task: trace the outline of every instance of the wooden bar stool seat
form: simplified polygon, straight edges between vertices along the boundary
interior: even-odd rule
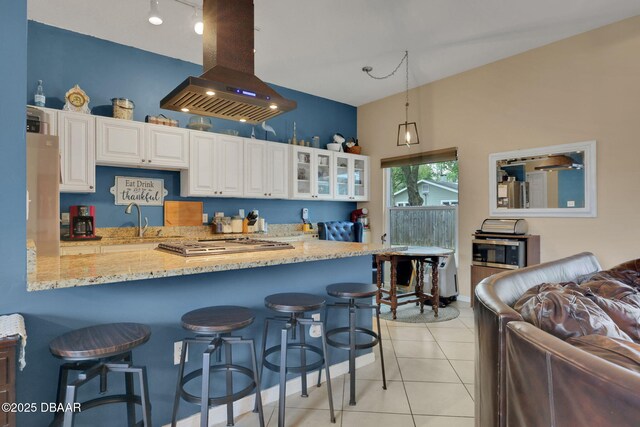
[[[113,323],[93,326],[71,331],[56,338],[50,342],[50,351],[55,356],[67,360],[86,360],[109,357],[127,352],[149,340],[151,333],[150,329],[145,325],[134,323]]]
[[[321,309],[325,303],[325,299],[319,296],[305,293],[280,293],[267,296],[265,299],[265,306],[277,312],[290,313],[302,313],[310,311],[315,311]]]
[[[260,384],[254,343],[253,339],[245,339],[229,334],[253,323],[255,319],[255,313],[248,308],[237,306],[211,306],[190,311],[182,316],[181,323],[184,329],[197,333],[196,337],[188,337],[183,340],[172,418],[172,426],[176,426],[178,409],[181,398],[191,403],[199,404],[201,408],[200,426],[208,427],[209,406],[227,405],[227,426],[234,426],[233,402],[249,395],[255,391],[256,397],[256,411],[259,415],[259,425],[264,427],[264,421],[260,390]],[[189,347],[198,344],[206,346],[202,356],[202,367],[184,375],[186,356]],[[233,363],[232,347],[237,344],[250,346],[252,369]],[[226,376],[226,391],[223,396],[210,396],[211,373],[224,372]],[[201,395],[195,395],[185,390],[185,385],[191,381],[201,377]],[[234,390],[234,373],[249,378],[249,383],[239,390]],[[225,362],[211,365],[211,356],[215,351],[218,356],[218,363],[222,360],[221,352],[224,348]]]
[[[253,311],[245,307],[233,306],[213,306],[194,310],[183,315],[181,319],[182,327],[188,330],[200,333],[207,333],[211,334],[231,332],[245,327],[251,324],[255,319],[255,315]]]
[[[346,302],[339,302],[325,305],[325,323],[328,316],[328,309],[333,308],[349,309],[349,325],[345,327],[339,327],[326,331],[328,345],[349,351],[350,395],[349,405],[356,405],[356,369],[355,365],[356,351],[371,348],[377,345],[379,346],[383,383],[383,390],[387,388],[381,335],[380,330],[380,306],[355,301],[359,299],[372,298],[378,293],[378,285],[363,283],[332,283],[326,288],[328,295],[338,298],[350,300]],[[358,327],[356,314],[358,309],[367,309],[370,316],[371,310],[375,308],[378,332],[362,327]],[[357,343],[356,333],[364,334],[370,337],[368,342]],[[335,335],[348,333],[348,342],[342,342],[333,338]]]
[[[321,310],[325,303],[325,297],[304,293],[280,293],[265,297],[265,306],[277,312],[289,314],[286,316],[278,316],[265,319],[263,337],[261,375],[263,367],[279,373],[279,392],[278,427],[284,427],[285,418],[286,380],[287,373],[297,373],[301,375],[302,390],[301,395],[307,398],[307,373],[319,368],[318,387],[321,382],[321,370],[323,363],[326,369],[327,387],[331,422],[336,423],[335,418],[332,394],[327,347],[324,325],[321,321],[305,317],[306,312]],[[283,322],[280,332],[280,344],[267,348],[269,326],[270,322]],[[322,348],[306,343],[305,336],[305,330],[307,326],[318,326],[320,330]],[[300,364],[293,367],[288,361],[287,354],[290,349],[300,350]],[[307,364],[307,351],[315,354],[318,360]],[[279,352],[279,362],[268,360],[269,356]],[[299,339],[296,340],[296,332],[299,328]]]
[[[114,403],[127,403],[127,426],[151,426],[151,406],[149,400],[147,375],[145,366],[134,366],[131,351],[149,340],[151,332],[148,326],[136,323],[111,323],[88,327],[68,332],[50,341],[50,351],[53,355],[66,361],[60,368],[57,401],[59,405],[63,404],[67,408],[79,406],[82,412],[97,406]],[[107,393],[107,377],[109,373],[125,373],[125,395],[105,395],[80,403],[75,402],[78,388],[95,378],[100,377],[100,394]],[[61,422],[64,427],[73,427],[76,411],[57,412],[51,425],[58,426]],[[136,423],[135,404],[142,406],[142,422]],[[139,377],[140,395],[134,395],[134,375]],[[73,381],[69,383],[69,371],[81,371]]]

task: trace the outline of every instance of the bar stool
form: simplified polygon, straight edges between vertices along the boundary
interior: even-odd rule
[[[255,390],[256,396],[256,412],[258,412],[260,426],[264,427],[264,420],[254,342],[253,339],[246,339],[228,334],[252,324],[256,315],[248,308],[236,306],[212,306],[191,311],[183,315],[181,319],[183,329],[198,333],[195,337],[188,337],[184,339],[180,358],[179,371],[172,416],[172,426],[175,426],[180,398],[201,405],[201,427],[208,427],[208,411],[210,406],[227,404],[227,426],[234,426],[233,402],[249,395]],[[189,346],[195,344],[205,344],[206,348],[202,356],[202,367],[184,375],[185,361]],[[233,363],[232,350],[233,345],[248,345],[251,353],[252,369],[247,368]],[[226,372],[226,394],[219,397],[210,397],[211,372]],[[233,373],[241,374],[251,379],[248,385],[241,390],[234,392],[233,387]],[[201,396],[197,396],[187,392],[184,387],[187,383],[202,376]],[[224,347],[225,353],[225,364],[211,365],[211,356],[214,352],[218,352],[218,363],[221,358],[220,352]]]
[[[330,376],[326,337],[323,323],[304,316],[306,312],[319,310],[325,305],[325,299],[319,296],[303,293],[280,293],[265,297],[265,306],[277,312],[290,314],[286,316],[278,316],[265,319],[262,352],[262,367],[279,373],[279,402],[278,427],[284,427],[285,417],[286,379],[287,373],[301,373],[302,388],[301,395],[308,398],[307,383],[307,372],[320,368],[324,365],[326,370],[327,388],[330,410],[330,421],[335,424],[335,419]],[[268,334],[269,323],[274,321],[284,323],[281,330],[281,340],[279,344],[266,349]],[[305,326],[319,326],[321,334],[322,348],[305,343]],[[287,349],[300,349],[300,366],[287,366]],[[307,363],[307,351],[319,355],[319,360],[312,363]],[[276,364],[269,361],[267,356],[280,352],[280,363]],[[299,328],[299,337],[296,343],[296,328]],[[320,370],[317,385],[320,386]],[[288,335],[291,335],[291,342]]]
[[[349,350],[350,396],[349,405],[356,405],[356,373],[355,362],[357,350],[367,349],[379,345],[380,356],[383,382],[383,389],[387,390],[382,341],[380,330],[380,310],[378,306],[370,304],[356,303],[356,299],[372,298],[377,292],[377,286],[372,284],[360,283],[336,283],[326,287],[328,295],[338,298],[348,298],[350,302],[341,302],[325,305],[325,323],[328,316],[328,310],[331,308],[345,308],[349,310],[349,326],[335,328],[327,331],[326,335],[328,344],[337,348]],[[377,323],[378,333],[366,328],[357,326],[356,317],[357,309],[375,309]],[[362,333],[373,338],[370,342],[357,344],[356,333]],[[332,336],[343,333],[349,333],[349,339],[348,343],[340,342],[332,339]]]
[[[149,400],[146,368],[133,365],[131,350],[149,340],[151,333],[146,325],[135,323],[112,323],[83,328],[66,333],[52,340],[49,347],[52,355],[67,362],[60,366],[57,399],[57,407],[63,404],[67,408],[76,408],[76,394],[79,388],[98,376],[100,380],[100,393],[106,393],[108,373],[125,373],[125,395],[106,395],[80,403],[79,405],[82,412],[101,405],[123,402],[127,404],[127,426],[140,426],[151,427],[151,406]],[[75,410],[67,410],[62,413],[57,411],[51,426],[59,426],[61,421],[64,427],[72,427],[74,423]],[[140,395],[134,395],[134,375],[139,377]],[[141,405],[142,419],[141,423],[136,423],[136,404]],[[69,371],[80,371],[76,379],[69,383]]]

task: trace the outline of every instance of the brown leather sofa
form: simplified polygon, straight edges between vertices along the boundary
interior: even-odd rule
[[[636,427],[640,425],[640,374],[601,358],[543,331],[530,323],[515,321],[507,324],[506,337],[507,379],[506,392],[506,426],[522,427],[535,426],[573,427],[577,426],[600,427]]]
[[[507,381],[507,323],[523,320],[522,316],[511,307],[529,288],[545,282],[554,283],[571,281],[583,275],[600,271],[601,267],[594,255],[586,252],[559,260],[494,275],[480,282],[475,290],[474,313],[476,332],[475,407],[475,425],[481,427],[528,426],[551,426],[555,424],[517,423],[509,423],[507,412],[507,398],[508,394]],[[546,392],[542,395],[529,395],[527,382],[515,388],[530,404],[532,411],[549,404],[550,399]],[[535,370],[536,374],[530,381],[547,376],[547,369]],[[537,359],[532,356],[513,363],[527,364]],[[544,332],[539,331],[554,342],[569,345]],[[583,404],[597,406],[600,402],[594,401]],[[564,349],[566,345],[559,345],[556,349]],[[516,420],[514,413],[510,420]],[[582,424],[568,424],[574,427]]]

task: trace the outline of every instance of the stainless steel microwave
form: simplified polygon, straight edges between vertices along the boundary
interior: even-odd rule
[[[526,252],[525,248],[526,242],[510,239],[474,239],[472,242],[472,264],[475,265],[509,269],[516,269],[526,266]]]

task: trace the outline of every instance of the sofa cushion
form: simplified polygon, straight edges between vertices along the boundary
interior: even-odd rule
[[[632,339],[626,333],[621,330],[602,308],[586,296],[589,291],[572,282],[564,284],[545,284],[535,287],[524,294],[514,305],[514,309],[520,313],[524,320],[553,335],[563,339],[587,335],[603,335],[628,340]]]
[[[590,280],[616,280],[640,290],[640,259],[636,259],[617,265],[610,269],[602,271],[592,276]]]
[[[640,344],[607,336],[597,335],[589,335],[585,336],[568,338],[567,342],[581,349],[606,360],[636,372],[640,373]]]
[[[615,280],[596,280],[583,283],[579,286],[589,291],[587,296],[592,300],[609,315],[622,331],[626,332],[634,341],[640,342],[640,292],[634,288],[619,281]]]

